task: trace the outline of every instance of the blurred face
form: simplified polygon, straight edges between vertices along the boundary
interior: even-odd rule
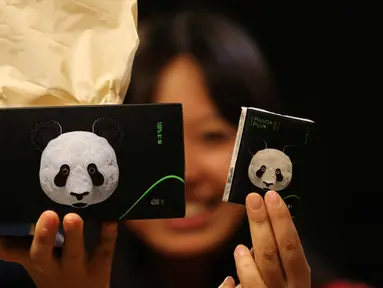
[[[153,220],[139,221],[129,221],[128,225],[151,247],[158,252],[170,256],[194,256],[211,252],[230,237],[238,226],[244,212],[242,207],[221,202],[236,134],[236,130],[219,115],[216,108],[209,98],[209,92],[205,85],[203,76],[196,63],[186,56],[180,56],[170,63],[160,77],[154,100],[159,103],[182,103],[184,115],[184,133],[186,165],[186,218],[182,219]]]

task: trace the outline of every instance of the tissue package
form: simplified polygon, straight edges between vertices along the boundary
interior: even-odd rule
[[[50,210],[56,211],[61,217],[70,212],[76,213],[85,219],[111,220],[169,218],[185,217],[183,120],[181,104],[112,105],[87,105],[58,107],[0,108],[0,149],[4,152],[0,154],[0,176],[1,182],[0,221],[4,223],[35,223],[43,211]]]
[[[137,24],[137,4],[135,0],[29,0],[0,0],[0,106],[53,106],[99,104],[115,104],[122,103],[129,85],[132,64],[139,41],[136,28]]]
[[[307,158],[307,150],[310,131],[314,122],[310,120],[275,113],[260,109],[243,107],[239,123],[235,145],[230,166],[224,194],[223,201],[244,205],[247,195],[251,192],[257,192],[263,196],[267,191],[272,190],[277,191],[285,201],[291,212],[294,215],[302,193],[303,175],[304,163]]]

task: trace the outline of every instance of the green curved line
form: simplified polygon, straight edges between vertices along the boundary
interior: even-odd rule
[[[169,175],[162,178],[156,182],[146,190],[136,202],[118,219],[121,220],[137,205],[137,204],[156,186],[164,181],[168,179],[176,179],[184,183],[184,180],[178,176],[174,175]]]
[[[295,199],[296,197],[299,201],[301,199],[296,195],[290,195],[285,197],[284,196],[283,200],[294,197]]]

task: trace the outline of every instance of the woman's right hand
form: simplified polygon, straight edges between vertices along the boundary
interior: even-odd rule
[[[46,211],[40,217],[36,225],[32,244],[29,249],[21,249],[7,248],[2,242],[0,245],[0,259],[10,262],[16,262],[24,266],[38,288],[108,288],[109,286],[112,261],[117,233],[117,223],[113,223],[103,224],[100,242],[91,257],[87,256],[84,249],[83,230],[83,220],[76,214],[69,214],[64,217],[63,224],[65,235],[65,240],[62,252],[62,257],[56,258],[53,252],[57,232],[60,224],[58,215],[52,211]]]

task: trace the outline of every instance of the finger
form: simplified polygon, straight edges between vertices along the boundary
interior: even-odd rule
[[[63,224],[65,239],[62,254],[62,259],[61,261],[63,269],[68,271],[72,271],[75,273],[82,273],[84,269],[85,265],[85,253],[84,249],[83,226],[83,221],[79,215],[71,213],[65,216],[63,220]]]
[[[263,280],[267,287],[285,287],[285,281],[281,264],[279,258],[277,245],[274,236],[272,228],[263,199],[259,194],[252,193],[247,196],[246,203],[247,212],[255,257],[255,261],[259,270]]]
[[[0,238],[0,259],[4,261],[18,263],[22,265],[26,265],[30,260],[29,255],[29,251],[30,245],[26,246],[21,244],[18,248],[17,245],[10,245],[8,240],[10,240],[14,243],[15,239]]]
[[[114,251],[116,241],[118,232],[118,223],[103,223],[102,228],[101,235],[99,244],[96,248],[90,262],[89,269],[89,273],[92,275],[96,273],[103,279],[107,279],[110,275],[110,273]]]
[[[234,279],[230,276],[229,276],[227,277],[226,277],[222,284],[217,288],[235,288],[235,283]]]
[[[297,231],[293,222],[289,211],[285,203],[277,193],[273,191],[269,191],[265,196],[265,201],[267,209],[272,225],[278,247],[281,260],[286,277],[290,287],[310,287],[310,269],[305,256]]]
[[[249,288],[256,287],[262,288],[267,287],[263,281],[261,275],[255,262],[248,248],[243,245],[238,245],[235,250],[234,255],[237,271],[240,283],[242,288]],[[268,286],[271,287],[273,286]]]
[[[45,272],[53,268],[57,263],[53,256],[53,250],[55,242],[56,234],[58,230],[59,224],[59,220],[58,216],[55,212],[51,211],[45,211],[40,217],[36,225],[33,239],[30,251],[30,257],[33,264],[37,268]]]

